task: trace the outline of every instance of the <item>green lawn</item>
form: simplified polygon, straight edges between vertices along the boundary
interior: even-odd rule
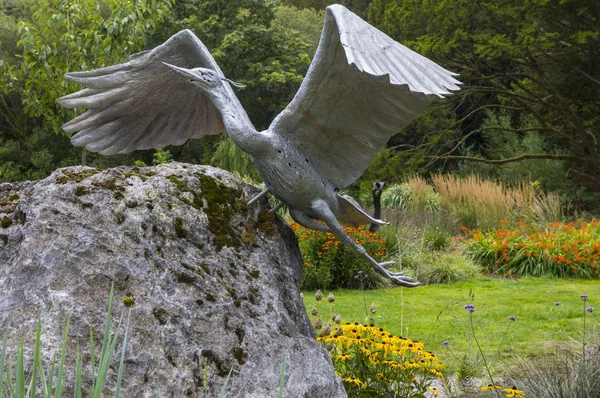
[[[547,278],[526,278],[516,280],[481,278],[455,284],[422,286],[414,289],[404,288],[383,289],[364,292],[367,308],[375,301],[378,310],[373,316],[373,322],[393,333],[424,342],[427,349],[439,355],[451,372],[457,369],[458,361],[450,354],[449,347],[460,358],[469,352],[469,337],[470,330],[469,313],[462,307],[467,304],[475,305],[473,316],[476,334],[489,361],[500,353],[500,359],[493,364],[496,370],[510,362],[502,360],[514,354],[522,356],[531,356],[555,350],[557,341],[568,342],[580,341],[583,317],[583,303],[580,294],[589,294],[587,306],[595,307],[595,314],[600,313],[600,281]],[[344,322],[365,322],[363,294],[359,289],[334,291],[333,313],[341,313]],[[328,291],[323,291],[324,299],[318,304],[314,298],[314,292],[306,291],[304,301],[311,320],[310,311],[314,305],[319,309],[319,317],[326,321],[330,316],[332,306],[327,302]],[[514,316],[518,320],[511,324],[507,339],[503,341],[504,333],[510,322],[509,316]],[[587,325],[600,326],[591,314],[587,314]],[[441,345],[444,340],[449,342],[448,348]],[[473,301],[469,297],[470,291],[475,295]],[[554,302],[561,302],[560,306],[555,306]]]

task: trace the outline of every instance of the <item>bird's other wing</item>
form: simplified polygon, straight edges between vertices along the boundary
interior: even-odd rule
[[[181,145],[189,139],[225,131],[220,113],[205,93],[191,84],[164,64],[164,62],[188,69],[199,67],[212,69],[223,75],[217,64],[204,44],[188,29],[176,34],[155,49],[132,55],[129,62],[92,71],[67,73],[64,77],[88,87],[61,98],[57,102],[68,108],[87,108],[86,112],[63,125],[64,131],[79,132],[70,139],[75,146],[84,146],[87,150],[107,155],[121,153],[127,153],[140,149],[160,148],[169,145]]]
[[[422,113],[431,102],[459,88],[453,73],[398,43],[351,12],[341,5],[327,7],[324,26],[317,51],[303,83],[292,101],[283,112],[276,117],[269,129],[295,143],[318,167],[323,176],[339,189],[345,187],[359,178],[391,136],[399,131]]]

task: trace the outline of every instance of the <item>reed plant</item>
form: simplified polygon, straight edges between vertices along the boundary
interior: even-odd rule
[[[36,397],[53,398],[59,398],[65,396],[66,377],[69,372],[66,355],[70,320],[66,325],[58,363],[56,351],[50,363],[44,363],[41,353],[42,322],[38,319],[35,336],[32,358],[26,358],[23,343],[19,341],[14,357],[7,354],[7,344],[8,330],[5,331],[0,356],[0,398],[32,398]],[[123,372],[124,368],[124,357],[127,345],[129,316],[131,307],[127,309],[127,322],[123,328],[124,314],[121,314],[115,333],[111,333],[111,323],[114,289],[114,283],[110,292],[102,343],[99,348],[100,352],[96,362],[95,340],[93,333],[90,329],[91,385],[85,396],[97,398],[107,396],[106,387],[110,367],[113,361],[117,342],[124,328],[124,333],[115,389],[110,395],[116,398],[120,397]],[[78,345],[74,372],[75,376],[73,390],[68,392],[74,397],[78,398],[83,396],[82,389],[83,368],[80,352]],[[132,301],[126,300],[132,305]]]

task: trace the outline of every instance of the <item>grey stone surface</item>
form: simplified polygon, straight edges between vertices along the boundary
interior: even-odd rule
[[[327,353],[316,341],[299,293],[302,260],[294,234],[282,220],[268,213],[266,198],[248,207],[244,203],[259,191],[230,174],[211,167],[173,163],[154,167],[109,169],[104,171],[83,167],[61,168],[42,181],[0,185],[0,310],[5,324],[9,322],[9,347],[14,351],[17,339],[23,337],[26,348],[31,349],[38,313],[43,323],[42,347],[46,363],[60,344],[67,317],[71,319],[68,350],[69,381],[72,385],[76,344],[82,345],[86,375],[89,371],[89,329],[93,328],[97,342],[101,340],[111,281],[115,282],[114,326],[125,309],[119,298],[132,295],[136,303],[130,314],[130,337],[126,349],[123,396],[144,397],[158,395],[164,397],[204,396],[204,370],[207,365],[209,396],[217,396],[229,371],[233,367],[228,397],[278,397],[281,362],[285,358],[285,397],[332,397],[345,396],[341,381],[335,374]],[[114,386],[118,364],[117,357],[112,367],[110,384]],[[160,367],[157,371],[157,353],[162,351]]]

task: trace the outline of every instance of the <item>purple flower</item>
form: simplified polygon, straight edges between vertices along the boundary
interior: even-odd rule
[[[473,313],[475,310],[475,306],[471,304],[468,304],[463,307],[470,313]]]
[[[359,278],[357,274],[354,278],[356,280],[360,279]]]
[[[555,306],[559,306],[560,304],[560,302],[555,302],[554,304]]]
[[[586,294],[581,294],[581,297],[584,302],[587,301],[588,297],[588,295]]]
[[[364,279],[368,278],[369,275],[367,274],[366,273],[364,277],[366,278]]]
[[[585,310],[588,312],[593,313],[593,307],[589,307]]]
[[[363,271],[358,271],[358,275],[362,275],[363,273]]]
[[[515,320],[516,322],[516,317],[515,316],[511,316],[510,315],[509,320],[514,322]]]
[[[443,343],[442,341],[442,346],[448,346],[449,342],[448,341],[444,341]]]

